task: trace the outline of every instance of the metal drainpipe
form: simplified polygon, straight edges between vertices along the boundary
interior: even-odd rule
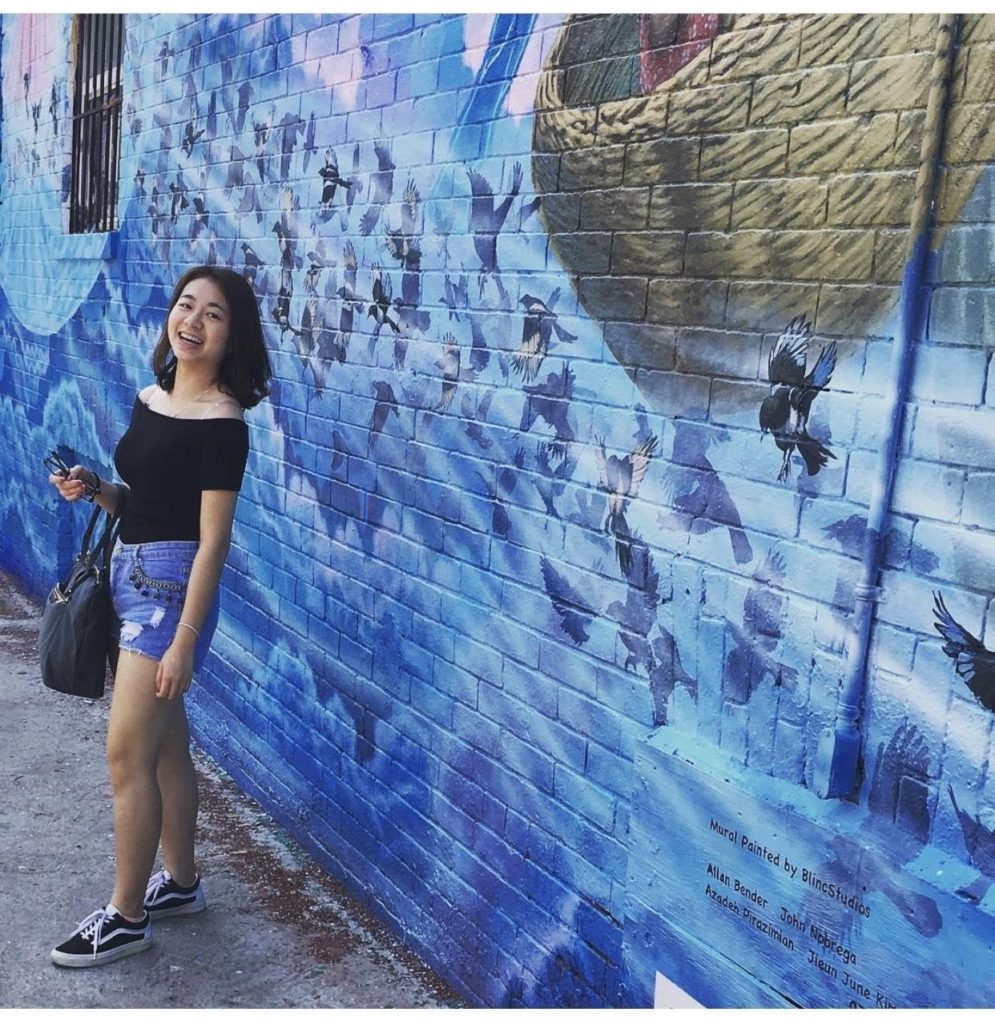
[[[896,455],[901,435],[916,335],[920,327],[923,284],[936,189],[937,169],[940,159],[952,61],[960,28],[961,14],[940,15],[910,229],[908,253],[900,294],[899,323],[892,355],[891,387],[887,397],[887,430],[881,446],[864,541],[862,579],[855,589],[856,605],[853,616],[845,677],[837,705],[835,726],[824,733],[817,750],[814,771],[814,790],[822,798],[847,797],[854,790],[861,739],[858,725],[863,695],[872,623],[881,594],[878,582],[885,524],[891,504]]]

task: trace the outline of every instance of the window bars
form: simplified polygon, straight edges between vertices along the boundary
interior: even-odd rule
[[[123,14],[81,14],[75,16],[76,42],[76,66],[72,129],[72,175],[70,197],[69,229],[71,233],[112,231],[117,225],[118,174],[120,145]]]

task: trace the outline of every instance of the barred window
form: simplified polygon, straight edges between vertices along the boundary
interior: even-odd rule
[[[116,229],[120,145],[123,14],[78,14],[74,18],[75,59],[75,90],[73,104],[70,210],[69,229],[71,233],[104,232]]]

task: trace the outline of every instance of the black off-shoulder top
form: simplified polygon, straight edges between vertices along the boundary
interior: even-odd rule
[[[242,420],[225,418],[193,419],[173,418],[153,411],[137,396],[130,425],[118,444],[114,458],[117,471],[131,490],[122,518],[121,541],[130,544],[175,540],[199,540],[201,492],[205,490],[240,491],[248,455],[248,427]]]

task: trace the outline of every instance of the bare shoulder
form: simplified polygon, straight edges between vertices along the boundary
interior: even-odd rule
[[[211,410],[208,418],[217,419],[226,419],[244,422],[244,413],[245,411],[236,399],[227,396],[216,403]]]
[[[153,395],[157,389],[157,384],[151,384],[144,388],[137,394],[140,401],[147,406],[150,404]]]

